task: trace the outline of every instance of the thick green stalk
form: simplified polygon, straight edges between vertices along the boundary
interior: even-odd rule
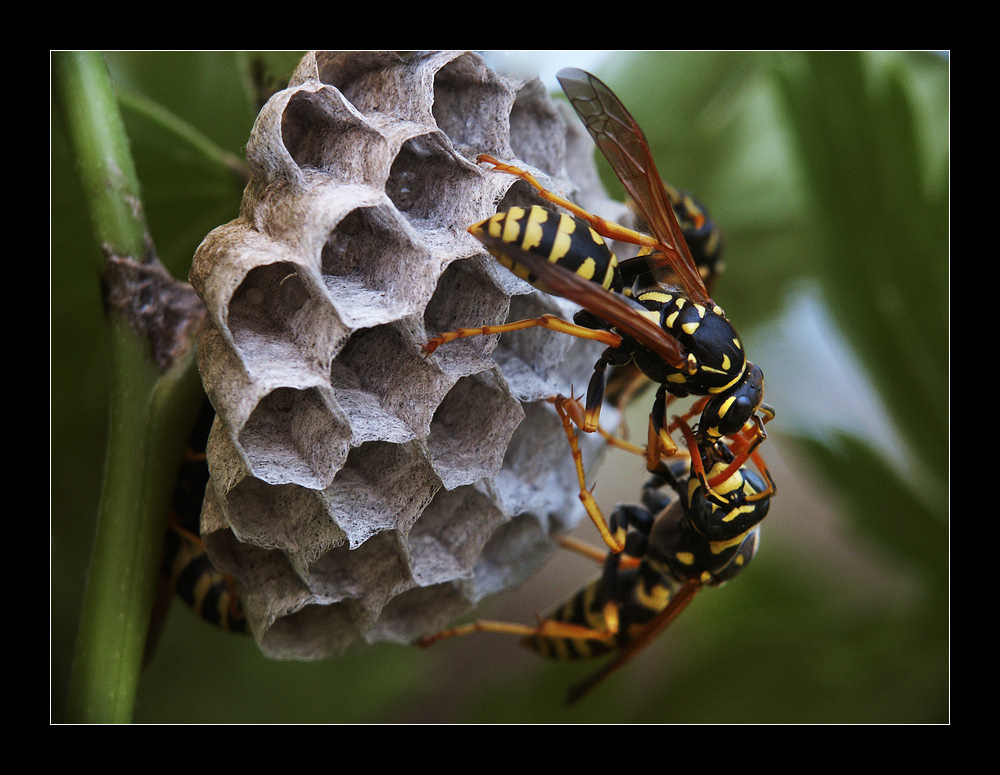
[[[191,427],[191,408],[197,406],[200,384],[190,363],[178,365],[163,377],[150,370],[148,347],[128,326],[112,323],[113,370],[109,412],[109,439],[100,509],[68,699],[68,720],[80,722],[129,722],[132,716],[150,619],[172,485],[183,448],[183,434],[177,430]]]
[[[98,241],[103,250],[122,256],[140,256],[145,252],[147,231],[140,203],[140,189],[128,141],[103,56],[95,52],[58,52],[53,55],[53,81],[55,102],[64,124]]]
[[[189,287],[173,282],[156,259],[142,210],[139,186],[126,135],[103,57],[90,51],[53,54],[53,101],[61,114],[103,258],[102,273],[113,363],[109,415],[109,444],[96,535],[69,693],[68,721],[126,722],[131,720],[152,606],[170,491],[200,390],[193,364],[193,337],[203,320],[203,312]],[[164,331],[165,321],[181,321]]]

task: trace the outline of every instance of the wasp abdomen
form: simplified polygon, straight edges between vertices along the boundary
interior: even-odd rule
[[[469,231],[475,236],[486,234],[540,256],[614,292],[622,293],[623,285],[617,259],[602,237],[594,231],[588,223],[571,215],[555,212],[536,205],[529,208],[512,207],[470,227]],[[491,254],[505,267],[543,292],[553,292],[525,267],[503,252],[490,250]]]
[[[178,596],[202,618],[231,632],[242,633],[247,631],[247,623],[231,578],[216,568],[209,558],[202,543],[185,530],[172,527],[166,533],[166,551],[164,561],[164,573],[171,581]]]
[[[532,635],[524,639],[525,645],[543,656],[559,660],[573,660],[590,658],[608,653],[617,647],[617,642],[613,635],[605,638],[589,637],[570,638],[539,635]],[[546,619],[554,621],[568,623],[599,630],[605,625],[599,599],[600,578],[597,578],[547,614]]]
[[[678,191],[672,202],[674,212],[677,218],[694,261],[707,286],[713,285],[716,278],[723,268],[723,244],[720,230],[705,208],[688,192]]]
[[[619,628],[615,634],[599,637],[595,634],[588,637],[576,637],[533,635],[525,639],[525,644],[543,656],[564,661],[593,658],[609,653],[627,644],[655,615],[666,607],[681,582],[664,573],[664,569],[642,558],[638,567],[616,573],[616,588],[613,596],[617,605]],[[605,599],[602,595],[602,578],[598,577],[559,606],[546,614],[546,620],[578,625],[599,632],[605,627],[604,608]]]

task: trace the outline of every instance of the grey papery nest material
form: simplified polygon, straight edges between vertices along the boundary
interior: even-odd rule
[[[217,416],[207,448],[211,477],[202,512],[202,533],[214,562],[236,578],[252,630],[266,655],[284,658],[316,658],[340,653],[355,640],[409,642],[471,610],[482,597],[517,584],[533,573],[553,550],[552,536],[572,528],[584,516],[567,441],[547,395],[584,391],[602,346],[537,329],[507,335],[461,339],[425,358],[420,346],[436,332],[543,314],[573,315],[572,304],[534,291],[490,258],[465,228],[510,204],[538,201],[528,184],[475,163],[482,152],[534,170],[547,185],[612,218],[622,207],[606,200],[594,172],[592,145],[569,110],[553,101],[538,81],[524,83],[498,75],[475,53],[315,52],[304,57],[287,88],[271,97],[257,119],[246,152],[253,173],[237,220],[211,231],[197,251],[190,279],[209,311],[210,322],[199,343],[199,367]],[[584,438],[585,461],[595,464],[601,448],[596,434]]]

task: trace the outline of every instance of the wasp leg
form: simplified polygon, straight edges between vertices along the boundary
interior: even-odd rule
[[[620,436],[618,436],[602,427],[598,426],[597,431],[606,441],[610,445],[614,447],[639,456],[645,457],[647,453],[646,447],[637,445]]]
[[[452,628],[427,636],[421,637],[416,643],[421,647],[426,648],[443,639],[468,635],[477,632],[490,632],[517,635],[524,637],[590,639],[604,639],[614,636],[617,631],[617,612],[611,614],[612,619],[607,630],[599,630],[583,625],[549,619],[540,619],[538,624],[534,626],[516,623],[487,620],[479,620]]]
[[[554,405],[563,425],[564,431],[569,442],[577,473],[580,488],[579,496],[591,520],[597,528],[603,539],[613,553],[619,553],[624,549],[626,526],[619,526],[612,532],[595,499],[587,487],[581,452],[572,416],[579,420],[581,413],[579,404],[573,399],[569,399],[562,396],[555,396],[546,400]]]
[[[508,173],[524,180],[536,189],[542,198],[559,206],[589,223],[596,232],[606,238],[655,249],[659,243],[648,235],[627,228],[589,212],[570,201],[548,190],[530,173],[517,167],[503,163],[488,154],[478,156],[478,162],[490,164],[498,171]]]
[[[645,551],[645,545],[654,516],[647,509],[635,504],[618,504],[609,520],[611,532],[616,533],[618,525],[637,527],[636,531],[626,533],[626,547],[621,555],[612,555],[619,558],[619,567],[628,568],[637,568]],[[555,540],[561,547],[599,563],[606,563],[609,557],[607,550],[598,547],[569,535],[562,535]]]
[[[605,371],[609,361],[602,357],[595,366],[595,372],[591,379],[586,396],[586,404],[583,408],[574,400],[562,398],[563,406],[575,425],[585,432],[597,432],[612,446],[643,457],[647,455],[647,447],[640,446],[617,434],[620,431],[607,431],[599,422],[603,401]],[[624,421],[619,422],[619,429]]]
[[[604,403],[607,381],[607,372],[608,366],[620,366],[631,361],[632,355],[629,347],[623,342],[622,347],[610,347],[605,350],[594,366],[594,373],[589,382],[586,397],[586,404],[583,416],[583,424],[577,423],[586,432],[591,433],[599,430],[599,420],[601,409]],[[581,311],[574,316],[575,323],[584,327],[599,330],[607,330],[606,325],[585,311]]]
[[[647,470],[655,474],[660,471],[662,458],[670,458],[687,457],[687,453],[680,450],[672,438],[672,432],[677,429],[676,420],[668,425],[666,421],[666,406],[675,399],[674,396],[661,392],[650,415],[647,445],[642,447],[630,441],[624,436],[615,434],[620,433],[624,420],[619,425],[614,434],[595,423],[595,430],[612,446],[647,459]],[[707,399],[700,399],[684,417],[688,418],[699,412]],[[588,408],[581,416],[585,421],[590,417],[591,394],[588,390]],[[574,416],[574,421],[588,432],[591,426],[584,427]],[[642,382],[649,380],[642,374]]]
[[[592,641],[607,641],[614,638],[618,632],[619,622],[617,595],[619,556],[609,552],[604,559],[604,567],[598,582],[599,616],[588,615],[582,619],[539,617],[536,626],[491,620],[479,620],[447,629],[418,639],[417,645],[427,647],[443,639],[463,636],[478,632],[491,632],[518,635],[524,637],[529,645],[533,643],[537,649],[539,643],[561,639]],[[560,611],[571,611],[570,616],[575,616],[576,606],[560,607]],[[563,613],[556,613],[551,616],[562,617]]]
[[[609,331],[595,330],[568,322],[549,313],[538,318],[524,320],[506,324],[458,329],[454,331],[442,333],[430,339],[423,347],[425,355],[431,355],[440,345],[462,338],[481,335],[496,334],[536,327],[541,327],[581,338],[599,341],[611,347],[618,347],[622,340],[621,336]]]
[[[468,635],[477,632],[490,632],[503,633],[524,636],[530,636],[535,634],[538,628],[527,625],[489,620],[478,620],[468,624],[446,629],[434,634],[422,637],[416,642],[420,647],[426,648],[443,639]]]
[[[628,441],[627,436],[618,435],[625,423],[623,406],[618,408],[621,418],[613,434],[599,425],[600,413],[604,403],[607,381],[607,370],[609,366],[621,367],[631,363],[632,353],[624,346],[620,348],[608,348],[596,362],[586,395],[586,404],[581,414],[573,414],[574,421],[585,433],[598,432],[611,445],[637,455],[645,456],[645,449]],[[605,331],[604,324],[598,319],[583,310],[574,315],[574,320],[577,324]]]
[[[557,543],[563,548],[581,555],[596,562],[603,562],[607,553],[606,550],[594,546],[586,542],[569,535],[565,535],[557,538]]]
[[[697,478],[704,489],[706,498],[722,506],[726,505],[725,499],[718,495],[714,489],[709,485],[702,460],[701,450],[689,425],[683,417],[675,416],[673,422],[681,431],[690,452],[691,464],[691,474]]]
[[[612,371],[607,381],[608,400],[618,411],[621,417],[618,427],[616,431],[623,439],[627,440],[629,436],[629,430],[625,415],[626,410],[636,396],[652,384],[651,380],[634,365],[619,366]]]
[[[678,453],[678,448],[671,435],[671,426],[667,423],[666,410],[668,403],[673,400],[672,396],[668,397],[665,387],[661,385],[657,390],[656,396],[649,420],[646,453],[647,470],[652,473],[656,473],[659,469],[663,458],[675,457]]]
[[[776,494],[777,490],[776,483],[770,474],[769,470],[764,461],[756,450],[750,456],[758,470],[768,483],[768,488],[760,493],[752,495],[746,497],[746,500],[751,503],[765,498],[769,498]]]
[[[644,446],[638,445],[606,429],[598,423],[600,403],[592,407],[592,393],[588,391],[587,408],[581,408],[577,401],[558,396],[548,400],[554,403],[557,399],[562,402],[562,406],[573,423],[586,432],[598,432],[609,445],[635,455],[646,458],[648,471],[655,474],[661,471],[661,461],[665,458],[687,457],[687,453],[682,453],[672,439],[671,432],[676,429],[676,421],[665,426],[665,404],[674,398],[670,395],[657,411],[656,407],[650,416],[648,445]]]
[[[710,400],[709,396],[700,398],[691,405],[687,412],[681,415],[674,415],[668,424],[666,419],[667,407],[676,397],[669,394],[662,385],[658,390],[650,416],[647,450],[647,470],[655,475],[663,475],[663,467],[661,461],[665,458],[670,459],[691,458],[691,449],[698,448],[697,441],[685,439],[688,451],[679,450],[671,435],[692,417],[701,413],[706,403]],[[736,466],[730,475],[740,467]],[[717,483],[725,479],[718,479]]]

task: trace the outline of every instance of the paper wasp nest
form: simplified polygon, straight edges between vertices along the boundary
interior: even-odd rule
[[[313,658],[339,653],[355,640],[409,642],[450,622],[488,595],[524,580],[549,555],[552,534],[570,528],[583,516],[567,442],[547,395],[585,389],[601,346],[535,329],[502,338],[477,336],[457,341],[424,358],[420,345],[438,331],[573,310],[562,300],[539,294],[490,259],[465,228],[495,212],[500,201],[530,202],[534,192],[524,182],[476,164],[476,155],[486,153],[548,173],[551,186],[606,214],[593,166],[591,142],[536,81],[525,84],[498,76],[474,53],[318,52],[305,56],[287,88],[271,97],[256,121],[246,152],[253,173],[238,219],[211,232],[197,251],[190,279],[209,310],[210,324],[199,342],[199,367],[217,416],[207,449],[212,478],[202,512],[202,532],[214,562],[236,578],[252,629],[264,652],[274,657]],[[589,464],[600,454],[589,436],[583,450]]]

